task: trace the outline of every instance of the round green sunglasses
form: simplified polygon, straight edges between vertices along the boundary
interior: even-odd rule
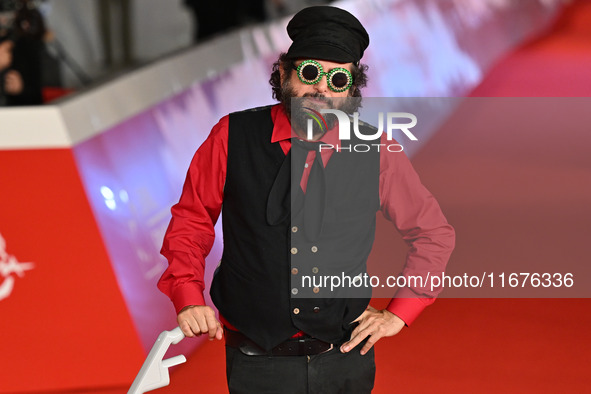
[[[327,78],[327,84],[330,89],[335,92],[343,92],[347,90],[352,86],[353,80],[352,74],[347,69],[340,67],[332,69],[325,73],[321,65],[321,64],[314,60],[305,60],[296,67],[294,67],[301,82],[308,85],[313,85],[318,83],[325,74]]]

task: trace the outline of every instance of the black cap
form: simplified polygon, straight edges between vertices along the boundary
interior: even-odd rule
[[[369,35],[357,18],[350,13],[342,9],[330,6],[316,6],[303,9],[292,18],[287,27],[287,33],[293,42],[287,53],[290,59],[302,58],[326,60],[341,63],[356,63],[362,58],[364,51],[369,46]]]

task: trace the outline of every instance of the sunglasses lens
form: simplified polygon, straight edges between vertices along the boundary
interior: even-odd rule
[[[318,78],[319,72],[318,67],[312,64],[307,64],[309,65],[305,65],[301,71],[301,74],[303,78],[309,81],[314,81]]]
[[[339,88],[343,88],[349,84],[349,78],[347,74],[343,72],[337,72],[332,75],[332,76],[331,80],[334,87]]]

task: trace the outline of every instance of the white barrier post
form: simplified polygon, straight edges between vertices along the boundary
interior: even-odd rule
[[[185,337],[180,328],[180,326],[170,331],[163,331],[158,337],[130,388],[127,394],[141,394],[146,392],[152,390],[166,386],[170,383],[170,380],[168,368],[186,362],[185,355],[179,355],[163,361],[163,358],[170,345],[179,343]]]

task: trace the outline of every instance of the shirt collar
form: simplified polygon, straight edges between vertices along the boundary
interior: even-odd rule
[[[273,143],[278,142],[283,140],[287,140],[291,138],[291,125],[289,119],[286,114],[283,104],[278,104],[273,106],[271,110],[271,114],[274,126],[271,141]]]

